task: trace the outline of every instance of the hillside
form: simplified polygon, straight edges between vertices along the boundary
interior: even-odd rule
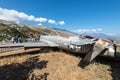
[[[23,38],[23,42],[24,41],[29,38],[36,38],[34,39],[38,40],[40,35],[59,35],[67,37],[68,36],[72,34],[72,33],[67,32],[67,33],[53,29],[48,27],[40,26],[36,26],[25,24],[20,24],[22,23],[18,24],[17,23],[8,21],[0,20],[0,41],[4,41],[2,40],[7,41],[8,41],[12,38],[10,37],[21,36]]]

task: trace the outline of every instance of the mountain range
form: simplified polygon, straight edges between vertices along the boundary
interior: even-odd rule
[[[39,40],[39,37],[42,35],[59,35],[65,37],[69,37],[67,36],[75,35],[73,33],[68,31],[69,32],[65,31],[59,30],[52,28],[44,26],[36,26],[25,24],[12,22],[10,21],[0,20],[0,41],[4,41],[2,40],[7,41],[8,41],[12,38],[11,37],[21,36],[23,39],[23,41],[26,41],[26,39],[31,38],[36,38],[34,39]]]
[[[110,35],[102,33],[87,33],[84,35],[88,35],[98,38],[105,38],[113,40],[120,40],[120,34]]]
[[[59,35],[65,37],[73,36],[78,35],[80,34],[73,32],[63,29],[54,28],[45,26],[36,26],[25,24],[12,22],[10,21],[0,20],[0,41],[6,40],[6,41],[11,39],[11,37],[20,36],[23,38],[23,41],[26,41],[26,39],[31,38],[35,38],[37,41],[41,35]],[[100,33],[85,33],[81,35],[87,35],[98,38],[105,38],[114,40],[119,39],[120,39],[120,34],[115,35],[111,36],[106,34]]]

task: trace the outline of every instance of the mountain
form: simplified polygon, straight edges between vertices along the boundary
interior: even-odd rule
[[[43,26],[36,26],[25,24],[19,23],[19,24],[14,22],[2,20],[0,20],[0,41],[6,40],[7,41],[8,41],[12,38],[10,37],[21,36],[23,39],[23,41],[26,41],[26,39],[31,38],[36,38],[34,39],[39,40],[40,35],[59,35],[64,37],[68,37],[68,36],[72,35],[72,33],[59,30],[56,30],[49,27]]]
[[[82,35],[87,35],[97,38],[105,38],[113,40],[117,39],[113,36],[107,35],[108,34],[98,33],[85,33]]]
[[[61,33],[65,32],[64,33],[72,36],[76,35],[80,35],[79,34],[68,30],[55,28],[51,28],[59,32],[63,32]]]
[[[116,39],[120,39],[120,34],[115,34],[117,35],[113,35]]]
[[[80,35],[74,32],[63,29],[53,28],[46,26],[36,26],[25,24],[19,23],[19,24],[14,22],[2,20],[0,20],[0,41],[8,41],[12,39],[10,38],[17,36],[21,36],[23,40],[24,41],[25,41],[29,38],[33,38],[37,40],[39,40],[40,35],[59,35],[65,37],[73,36],[76,35]],[[114,40],[116,39],[120,39],[120,34],[112,36],[100,33],[85,33],[81,35],[84,35],[82,36],[87,35],[98,38],[105,38]]]

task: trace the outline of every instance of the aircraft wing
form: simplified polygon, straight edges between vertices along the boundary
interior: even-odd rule
[[[50,43],[41,42],[34,42],[30,43],[22,43],[8,44],[4,44],[0,45],[0,48],[6,48],[19,47],[24,47],[27,48],[25,47],[30,48],[28,47],[32,48],[43,47],[55,47],[59,45]]]

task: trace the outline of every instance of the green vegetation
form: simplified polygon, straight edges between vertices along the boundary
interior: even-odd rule
[[[12,37],[19,36],[21,36],[23,41],[26,41],[27,38],[36,38],[34,39],[38,40],[40,35],[47,35],[53,33],[52,30],[46,29],[42,29],[35,27],[32,26],[32,28],[30,25],[26,25],[14,24],[16,23],[12,24],[14,23],[8,24],[7,24],[3,22],[1,23],[0,24],[0,41],[4,41],[2,40],[6,41],[10,41]]]
[[[44,29],[46,30],[42,30],[47,33],[51,33],[51,30],[47,29]]]
[[[6,40],[10,40],[12,36],[13,37],[21,35],[19,36],[23,37],[24,38],[22,39],[27,38],[28,34],[27,36],[24,31],[20,30],[19,31],[19,27],[11,27],[8,25],[6,26],[2,29],[0,31],[0,41]]]
[[[0,20],[0,43],[2,41],[6,41],[6,42],[11,40],[11,38],[17,36],[21,36],[22,37],[22,41],[25,41],[29,38],[30,39],[34,38],[35,40],[39,40],[40,35],[59,35],[57,34],[64,36],[69,36],[69,32],[68,34],[61,31],[59,33],[58,29],[57,31],[48,27],[43,28],[42,26],[40,27],[36,27],[31,25],[23,24],[19,24],[12,22],[8,21]]]

